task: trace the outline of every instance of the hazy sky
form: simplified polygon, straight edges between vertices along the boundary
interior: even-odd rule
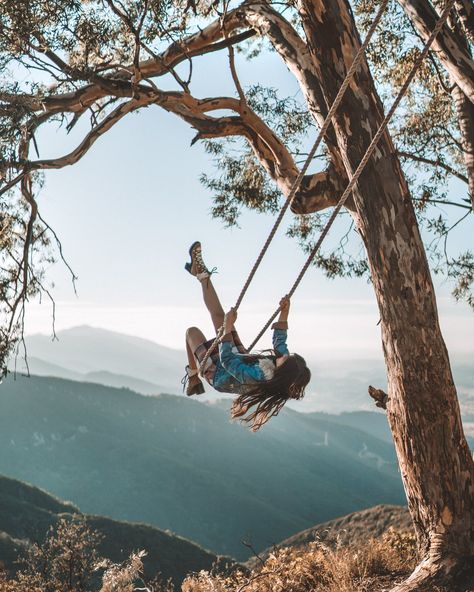
[[[77,298],[61,263],[47,270],[57,302],[56,319],[57,330],[84,323],[145,337],[172,347],[183,348],[183,332],[188,325],[199,325],[209,334],[212,327],[201,305],[199,285],[183,268],[190,243],[198,239],[203,243],[206,264],[219,270],[214,281],[226,307],[232,305],[272,223],[272,217],[245,212],[242,216],[240,229],[225,229],[221,222],[210,218],[211,198],[198,180],[202,171],[212,172],[211,161],[199,144],[189,147],[194,133],[186,124],[156,107],[151,107],[123,120],[102,138],[78,164],[63,170],[47,172],[45,187],[39,197],[41,213],[60,236],[67,259],[79,277]],[[363,280],[326,280],[318,270],[310,270],[293,300],[291,318],[291,345],[304,354],[366,356],[381,355],[377,308],[371,287]],[[280,298],[293,282],[305,258],[295,242],[287,238],[283,227],[277,235],[240,310],[239,325],[244,340],[251,340],[276,307]],[[449,295],[449,286],[438,285],[439,305],[444,334],[450,349],[473,354],[474,316],[465,304],[455,304]],[[260,57],[250,66],[239,57],[238,68],[244,84],[257,81],[278,86],[283,94],[294,95],[299,92],[296,84],[275,55]],[[233,90],[227,75],[227,56],[210,56],[196,64],[194,94],[199,97],[227,94]],[[41,157],[64,154],[78,143],[85,128],[79,126],[67,139],[63,130],[49,131],[38,138]],[[51,328],[51,308],[47,300],[29,306],[26,331],[49,333]],[[453,244],[472,243],[474,226],[471,215],[470,228],[466,224],[453,238]],[[329,242],[336,242],[343,231],[343,224],[333,230]]]

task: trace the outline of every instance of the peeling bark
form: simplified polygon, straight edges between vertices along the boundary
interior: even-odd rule
[[[339,197],[344,190],[345,186],[345,178],[341,179],[333,166],[329,166],[327,170],[313,175],[308,175],[304,177],[299,190],[295,198],[291,207],[292,212],[299,214],[305,214],[320,211],[329,207],[336,205]],[[349,209],[351,206],[352,202],[346,203]]]

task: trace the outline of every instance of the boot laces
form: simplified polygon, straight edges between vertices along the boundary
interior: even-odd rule
[[[186,364],[185,369],[185,374],[181,380],[183,394],[185,392],[187,385],[189,381],[190,376],[189,375],[190,366]]]

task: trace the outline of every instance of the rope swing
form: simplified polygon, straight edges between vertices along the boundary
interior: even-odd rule
[[[446,21],[454,4],[455,0],[449,0],[418,57],[415,61],[403,85],[366,151],[356,170],[353,174],[318,239],[290,290],[287,296],[292,297],[320,248],[339,212],[347,200],[374,151],[378,143],[416,74],[425,59],[434,40]],[[300,172],[297,177],[283,206],[239,295],[234,308],[238,309],[263,258],[279,226],[288,207],[292,204],[306,172],[315,154],[331,123],[333,117],[342,100],[344,94],[361,62],[373,34],[388,4],[388,0],[383,0],[372,24],[363,43],[359,49],[349,70],[328,113],[312,148]],[[215,339],[207,351],[200,365],[200,374],[204,369],[207,361],[218,344],[224,332],[224,325],[219,330]],[[273,314],[247,349],[252,350],[280,312],[279,307]]]

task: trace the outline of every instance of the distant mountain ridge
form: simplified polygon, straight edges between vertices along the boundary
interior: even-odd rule
[[[243,538],[251,539],[255,547],[261,549],[311,525],[377,503],[403,503],[404,497],[392,445],[357,429],[320,418],[287,410],[256,434],[237,424],[231,424],[224,404],[204,405],[188,398],[164,395],[146,398],[128,390],[44,377],[8,377],[0,387],[0,448],[5,452],[0,457],[0,473],[33,483],[64,499],[70,499],[86,512],[110,516],[116,519],[146,522],[176,532],[218,553],[246,559],[249,551],[240,543]]]
[[[148,555],[144,558],[145,571],[150,578],[160,572],[165,579],[171,578],[176,584],[180,583],[189,572],[209,569],[218,561],[218,557],[189,541],[147,525],[116,521],[101,516],[83,515],[89,526],[100,533],[103,538],[98,547],[99,554],[115,562],[122,562],[134,551],[145,549]],[[81,514],[80,510],[70,503],[64,502],[29,484],[16,480],[0,476],[0,558],[3,567],[14,573],[19,567],[18,560],[26,551],[31,542],[42,542],[50,526],[54,526],[59,519]]]
[[[51,337],[44,335],[29,335],[26,339],[31,374],[50,376],[82,381],[96,382],[110,386],[125,387],[147,395],[160,393],[181,394],[181,380],[186,362],[185,350],[175,350],[145,339],[84,325],[57,332],[58,340],[52,341]],[[308,360],[313,376],[305,398],[292,406],[299,411],[336,413],[375,409],[367,393],[368,384],[381,388],[386,388],[386,372],[381,359],[333,359],[329,360]],[[455,381],[458,388],[463,414],[471,424],[467,427],[474,436],[474,363],[469,363],[469,358],[457,356],[453,368]],[[25,364],[18,357],[16,365],[18,372],[26,372]],[[217,395],[210,387],[203,399],[212,399]],[[11,369],[16,364],[12,360]]]
[[[185,363],[184,351],[174,350],[145,339],[84,325],[64,330],[58,332],[56,341],[43,334],[30,335],[25,338],[28,354],[31,360],[30,369],[31,374],[56,376],[69,379],[85,381],[106,380],[114,386],[125,386],[147,394],[157,394],[161,392],[179,393],[180,389],[180,381]],[[19,370],[25,372],[26,366],[19,363]]]

